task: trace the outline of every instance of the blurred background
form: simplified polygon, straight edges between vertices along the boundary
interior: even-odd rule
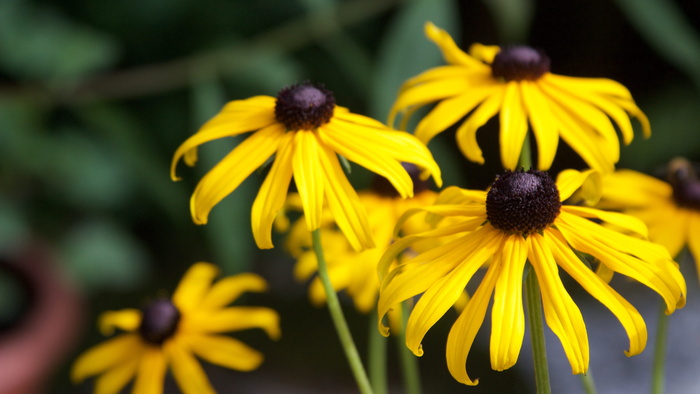
[[[293,281],[293,261],[281,248],[283,237],[275,234],[277,249],[257,251],[250,231],[250,208],[263,176],[255,174],[213,210],[208,226],[194,226],[189,215],[189,197],[199,179],[239,140],[227,139],[203,145],[196,168],[177,167],[184,181],[172,183],[168,171],[174,149],[228,101],[262,94],[274,96],[284,86],[307,80],[324,83],[341,105],[384,122],[402,81],[444,61],[436,47],[422,33],[427,20],[447,30],[464,49],[474,42],[489,44],[525,43],[545,50],[551,58],[552,72],[571,76],[612,78],[626,85],[651,121],[653,137],[645,141],[637,129],[635,141],[623,149],[620,166],[653,173],[676,155],[700,161],[700,3],[694,0],[492,0],[470,1],[444,0],[134,0],[112,1],[74,0],[0,0],[0,393],[45,392],[54,393],[91,392],[92,381],[76,387],[68,381],[69,366],[79,353],[104,339],[96,330],[96,319],[101,311],[140,306],[163,290],[172,292],[184,271],[197,260],[218,263],[225,275],[253,270],[270,282],[268,293],[247,296],[244,303],[274,307],[281,313],[283,338],[276,343],[255,331],[234,334],[266,354],[262,368],[246,374],[208,365],[204,368],[220,392],[257,393],[356,392],[327,311],[309,305],[305,284]],[[468,363],[471,375],[481,377],[479,385],[470,389],[455,382],[447,371],[443,352],[447,333],[456,315],[450,312],[427,334],[420,362],[424,392],[532,392],[534,387],[527,335],[519,364],[507,372],[491,372],[488,359],[489,324],[484,325]],[[645,353],[629,360],[622,355],[628,344],[621,326],[611,314],[574,285],[571,290],[584,313],[592,345],[592,370],[601,393],[647,391],[650,381],[652,342]],[[683,263],[690,289],[688,307],[671,317],[668,393],[699,392],[700,348],[697,281],[691,260]],[[483,189],[500,170],[494,120],[477,134],[487,162],[483,167],[470,163],[454,148],[454,131],[441,134],[429,145],[444,174],[445,184]],[[547,336],[554,392],[583,392],[576,376],[572,376],[556,336]],[[616,283],[644,315],[652,338],[659,298],[639,284]],[[370,329],[367,317],[356,313],[347,299],[341,298],[361,353]],[[584,164],[562,143],[552,171]],[[390,351],[390,377],[394,392],[401,392],[400,375],[394,351]],[[354,166],[350,179],[358,190],[368,186],[369,174]],[[170,376],[165,391],[178,392]],[[389,350],[400,345],[390,337]]]

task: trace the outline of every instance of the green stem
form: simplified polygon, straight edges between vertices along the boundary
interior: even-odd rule
[[[400,357],[400,362],[403,374],[404,392],[407,394],[421,394],[422,390],[421,387],[420,370],[418,364],[418,357],[415,356],[405,344],[406,334],[406,326],[410,309],[408,303],[410,301],[402,302],[402,325],[397,344]]]
[[[531,169],[532,165],[532,157],[530,141],[530,133],[527,133],[523,142],[522,150],[521,151],[519,160],[519,164],[522,169],[526,171]]]
[[[312,232],[313,248],[317,258],[318,264],[318,273],[327,297],[327,303],[332,320],[334,324],[347,359],[361,393],[366,394],[374,393],[373,391],[346,321],[343,314],[337,295],[333,287],[329,276],[321,242],[320,229],[317,229]]]
[[[657,329],[655,339],[655,346],[652,375],[652,394],[662,394],[664,391],[665,358],[667,345],[668,325],[669,317],[665,314],[666,307],[665,303],[661,301],[657,323]]]
[[[373,389],[376,394],[385,394],[388,392],[387,373],[387,352],[386,339],[381,335],[377,329],[378,322],[378,318],[376,310],[372,310],[369,315],[373,316],[369,320],[369,331],[368,335],[369,347],[368,365],[370,382]]]
[[[525,284],[528,319],[533,352],[533,357],[535,373],[536,389],[537,394],[550,394],[551,390],[548,370],[548,366],[542,316],[542,306],[540,298],[539,284],[534,269],[530,269],[527,275]]]
[[[589,367],[589,370],[584,374],[579,374],[580,379],[583,386],[586,394],[596,394],[597,392],[595,386],[594,380],[591,372]]]

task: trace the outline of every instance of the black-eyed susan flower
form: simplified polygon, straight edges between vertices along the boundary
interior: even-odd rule
[[[619,170],[604,177],[600,206],[611,209],[617,209],[640,219],[649,227],[649,239],[666,247],[671,255],[677,256],[686,245],[700,268],[700,206],[700,181],[693,166],[685,159],[678,158],[671,161],[667,169],[668,182],[633,170]]]
[[[611,79],[580,78],[557,75],[550,72],[550,59],[541,51],[525,46],[498,47],[473,44],[468,54],[459,49],[447,32],[428,22],[425,27],[426,35],[439,46],[447,65],[431,69],[408,80],[403,85],[391,111],[389,125],[393,124],[397,114],[403,111],[402,128],[415,110],[427,104],[439,102],[416,126],[415,135],[426,144],[435,136],[466,116],[466,120],[457,128],[457,142],[464,155],[471,161],[483,163],[484,159],[476,139],[476,131],[495,115],[499,113],[501,157],[504,168],[512,170],[516,168],[525,137],[530,124],[538,146],[538,168],[543,171],[550,167],[555,156],[560,136],[591,168],[611,172],[619,158],[619,141],[613,122],[619,129],[626,145],[633,140],[633,130],[629,116],[636,117],[641,123],[645,137],[651,135],[648,119],[637,106],[627,88]]]
[[[412,198],[402,199],[387,179],[376,175],[370,189],[358,193],[362,205],[367,209],[370,227],[377,247],[360,251],[354,250],[343,235],[337,229],[330,214],[326,215],[321,231],[324,244],[324,254],[332,284],[336,292],[345,291],[352,299],[357,310],[366,314],[375,309],[379,288],[377,273],[377,265],[380,258],[392,242],[394,226],[399,217],[407,210],[432,205],[438,193],[428,189],[427,182],[418,179],[418,168],[412,165],[404,164],[414,181],[414,194]],[[306,281],[315,275],[318,270],[317,256],[311,248],[311,236],[305,228],[304,219],[300,218],[292,227],[287,238],[286,247],[297,260],[294,270],[295,277],[300,281]],[[326,303],[326,295],[319,277],[314,277],[309,286],[309,295],[312,302],[318,306]],[[428,229],[427,223],[418,216],[414,216],[402,229],[408,234],[417,233]],[[292,209],[301,209],[297,196],[290,196],[288,203]],[[416,249],[421,250],[435,245],[419,245]]]
[[[378,305],[379,321],[396,304],[422,293],[409,318],[406,330],[406,345],[418,356],[422,355],[421,341],[426,333],[456,301],[479,268],[487,265],[486,273],[451,329],[447,341],[447,365],[453,377],[464,384],[475,385],[479,381],[468,376],[465,363],[476,334],[482,324],[492,296],[490,354],[492,369],[505,370],[516,363],[522,346],[525,323],[522,300],[524,271],[528,260],[539,283],[546,323],[559,338],[574,374],[586,373],[589,362],[589,348],[585,323],[580,310],[563,286],[560,269],[569,275],[619,319],[629,338],[628,356],[639,354],[646,346],[647,335],[645,323],[638,311],[580,259],[578,251],[593,256],[612,270],[639,281],[661,295],[666,305],[667,315],[685,304],[686,282],[665,248],[642,239],[646,234],[646,227],[638,219],[618,213],[562,204],[584,181],[585,175],[571,170],[555,184],[546,172],[531,170],[505,173],[495,180],[488,192],[451,187],[442,192],[433,206],[407,214],[424,211],[439,217],[459,219],[425,232],[398,239],[382,258],[379,269],[383,278]],[[392,269],[389,264],[401,251],[423,238],[454,237],[451,241],[422,253]],[[630,236],[605,227],[598,222],[612,224],[638,236]],[[388,336],[388,329],[380,322],[380,330]]]
[[[100,318],[99,327],[103,334],[111,335],[116,328],[127,332],[89,349],[76,360],[71,371],[71,379],[77,383],[89,377],[99,375],[95,383],[95,393],[118,393],[134,378],[132,393],[136,394],[161,393],[166,372],[170,368],[181,390],[186,393],[211,393],[215,391],[195,356],[214,364],[237,370],[246,371],[256,369],[263,360],[262,354],[239,341],[222,333],[261,327],[271,338],[276,339],[280,337],[279,318],[274,310],[263,307],[226,307],[246,291],[264,291],[267,283],[255,274],[242,274],[223,278],[212,284],[219,271],[216,266],[208,263],[197,263],[188,270],[170,299],[157,299],[141,310],[133,309],[106,312]]]
[[[338,155],[358,164],[388,179],[402,197],[412,196],[412,179],[403,168],[401,162],[413,163],[422,169],[423,180],[432,174],[437,184],[441,184],[440,170],[425,145],[408,133],[392,130],[376,120],[352,113],[348,109],[336,105],[332,93],[324,88],[306,83],[283,88],[276,97],[262,96],[229,102],[224,109],[178,148],[172,160],[171,177],[176,181],[175,168],[181,157],[191,167],[197,160],[196,147],[211,140],[253,132],[201,179],[191,198],[191,213],[195,223],[204,225],[213,206],[235,190],[243,180],[273,156],[274,160],[253,204],[251,213],[254,238],[259,248],[272,248],[271,229],[275,217],[284,204],[290,182],[293,176],[300,196],[308,231],[319,229],[324,203],[328,207],[339,227],[357,251],[374,245],[365,211],[343,171]]]

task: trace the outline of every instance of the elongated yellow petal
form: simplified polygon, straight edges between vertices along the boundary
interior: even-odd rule
[[[586,78],[566,76],[554,74],[548,74],[547,79],[560,86],[566,86],[567,90],[578,91],[588,91],[595,92],[601,95],[607,95],[624,99],[632,100],[632,96],[628,89],[623,85],[613,80],[604,78]]]
[[[183,313],[195,310],[203,300],[210,288],[212,282],[220,273],[218,267],[212,264],[203,262],[198,262],[189,268],[181,280],[172,297],[173,304]]]
[[[229,153],[201,179],[191,197],[190,204],[193,221],[197,224],[206,224],[210,210],[225,197],[232,193],[249,175],[269,159],[275,151],[284,134],[283,126],[276,124],[269,127],[264,128],[251,135]]]
[[[639,109],[633,101],[624,99],[620,99],[614,98],[613,101],[619,106],[626,110],[632,116],[638,119],[642,127],[643,135],[648,139],[651,135],[651,130],[650,123],[648,119],[644,113]]]
[[[522,346],[525,329],[525,321],[522,296],[523,271],[527,260],[527,243],[521,235],[512,235],[504,239],[500,249],[501,253],[494,258],[493,264],[502,264],[502,269],[496,283],[492,311],[492,329],[490,343],[490,351],[491,365],[494,370],[502,371],[511,367],[516,363]]]
[[[697,235],[700,234],[700,215],[696,212],[692,212],[689,216],[689,221],[686,233],[687,240],[689,249],[696,263],[696,268],[698,273],[700,279],[700,268],[697,267],[700,267],[700,237]]]
[[[492,64],[495,57],[500,51],[502,49],[498,46],[492,45],[485,45],[478,43],[473,43],[469,48],[469,55],[483,62],[488,64]]]
[[[189,138],[176,150],[171,163],[171,179],[176,180],[181,179],[175,175],[176,165],[183,156],[187,155],[186,163],[191,166],[195,164],[197,158],[196,153],[196,147],[207,142],[224,137],[233,136],[263,128],[276,122],[274,112],[275,98],[267,96],[257,96],[249,99],[233,101],[226,105],[219,114],[208,122],[195,134]]]
[[[224,367],[242,371],[250,371],[259,367],[263,360],[263,354],[254,349],[233,338],[219,335],[198,335],[187,338],[193,352],[204,360]]]
[[[491,264],[488,269],[481,283],[452,327],[447,337],[446,355],[448,368],[452,376],[458,381],[464,384],[473,386],[478,384],[478,379],[472,380],[468,375],[466,369],[466,361],[477,333],[483,323],[488,305],[503,264]]]
[[[131,358],[138,358],[140,353],[144,346],[138,334],[123,334],[91,348],[79,356],[71,368],[71,380],[76,383],[80,383],[87,378],[101,373],[117,366]]]
[[[133,388],[133,394],[162,394],[164,381],[167,366],[166,357],[161,348],[156,346],[147,346],[143,354],[138,370],[136,379]]]
[[[308,230],[312,231],[320,227],[323,206],[324,186],[323,173],[318,163],[319,145],[316,135],[314,131],[298,131],[294,142],[295,146],[292,161],[294,178],[301,201]]]
[[[272,226],[275,217],[282,208],[284,204],[293,173],[292,160],[294,149],[293,140],[295,132],[288,132],[280,139],[277,154],[270,170],[267,176],[261,186],[252,206],[251,217],[251,221],[254,238],[258,247],[262,249],[269,249],[274,247],[271,236]]]
[[[540,90],[536,84],[530,81],[525,80],[520,82],[523,104],[527,112],[527,116],[531,124],[537,142],[538,158],[537,168],[540,170],[546,170],[550,168],[556,154],[559,138],[557,127],[554,117],[549,109],[548,100]]]
[[[412,86],[409,88],[403,89],[391,108],[389,116],[389,125],[393,125],[397,114],[401,111],[409,110],[415,107],[420,107],[433,102],[459,95],[466,91],[471,84],[470,81],[462,76],[458,75],[450,78],[428,81],[424,83]],[[407,113],[403,118],[407,118]]]
[[[437,27],[432,22],[426,22],[424,28],[426,36],[437,45],[440,49],[446,62],[450,64],[458,64],[469,67],[484,67],[484,65],[461,50],[455,43],[451,36],[444,30]]]
[[[624,353],[628,356],[639,354],[644,350],[647,340],[647,332],[645,322],[639,313],[625,298],[621,296],[601,278],[580,262],[579,258],[572,252],[566,241],[560,233],[553,229],[547,229],[544,238],[558,264],[589,293],[609,309],[618,319],[627,333],[630,342],[629,349]]]
[[[141,322],[141,311],[134,309],[125,309],[118,311],[109,311],[105,312],[100,315],[98,324],[100,332],[105,336],[113,335],[115,328],[116,328],[126,331],[133,331],[137,329]]]
[[[636,171],[622,169],[606,175],[603,179],[603,192],[605,203],[610,205],[613,208],[625,208],[641,207],[658,205],[659,201],[670,200],[673,192],[671,186],[667,183],[661,180]],[[637,192],[631,193],[632,189]]]
[[[374,247],[374,243],[366,212],[354,190],[347,179],[334,152],[324,146],[322,152],[319,156],[319,160],[324,173],[326,197],[328,207],[338,226],[345,235],[353,248],[357,251]]]
[[[95,381],[95,394],[116,394],[121,392],[124,387],[134,378],[138,369],[141,360],[139,354],[133,354],[131,358],[120,363],[119,365],[112,368],[101,375]]]
[[[406,80],[401,86],[399,91],[399,95],[404,91],[418,85],[433,81],[455,78],[469,79],[469,77],[476,71],[465,68],[459,65],[446,65],[432,68]],[[391,122],[387,123],[391,126]]]
[[[476,138],[476,131],[497,113],[498,113],[502,106],[505,89],[504,85],[499,85],[494,87],[488,98],[478,107],[474,111],[462,125],[458,129],[456,135],[458,146],[467,159],[482,164],[484,163],[482,152],[478,145]]]
[[[525,137],[528,129],[528,125],[521,93],[519,83],[515,81],[507,82],[499,118],[500,120],[500,137],[501,157],[504,169],[515,170],[517,166]]]
[[[589,346],[585,324],[579,309],[565,289],[561,281],[555,260],[550,249],[540,234],[535,233],[530,235],[527,239],[529,246],[528,257],[534,269],[530,274],[536,274],[540,287],[546,323],[560,339],[566,355],[571,365],[573,374],[585,373],[588,369],[589,359]]]
[[[172,341],[165,344],[164,349],[166,353],[175,379],[182,392],[186,394],[199,394],[216,393],[200,364],[192,354],[189,349],[184,347],[181,343]]]
[[[261,307],[230,307],[204,314],[198,315],[196,319],[187,320],[183,320],[183,331],[206,333],[219,333],[244,330],[255,328],[263,329],[267,333],[270,338],[275,339],[279,338],[281,334],[279,326],[279,316],[276,311],[269,308]]]
[[[198,307],[201,311],[202,309],[215,310],[224,307],[237,299],[243,292],[264,292],[267,288],[266,281],[258,275],[251,273],[245,273],[232,276],[226,277],[218,281],[211,287],[209,291],[204,297]]]
[[[639,235],[644,238],[648,238],[648,232],[647,227],[642,221],[635,217],[622,213],[605,211],[593,208],[577,206],[562,206],[562,210],[566,211],[577,216],[587,218],[598,219],[602,221],[619,227],[632,233]]]

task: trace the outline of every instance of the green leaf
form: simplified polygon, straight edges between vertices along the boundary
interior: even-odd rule
[[[451,0],[412,0],[405,2],[403,7],[397,13],[387,30],[381,42],[373,87],[370,97],[370,115],[377,119],[385,121],[401,85],[405,80],[422,72],[432,67],[445,64],[437,47],[424,36],[424,23],[430,21],[457,37],[458,17],[459,13],[456,2]]]

